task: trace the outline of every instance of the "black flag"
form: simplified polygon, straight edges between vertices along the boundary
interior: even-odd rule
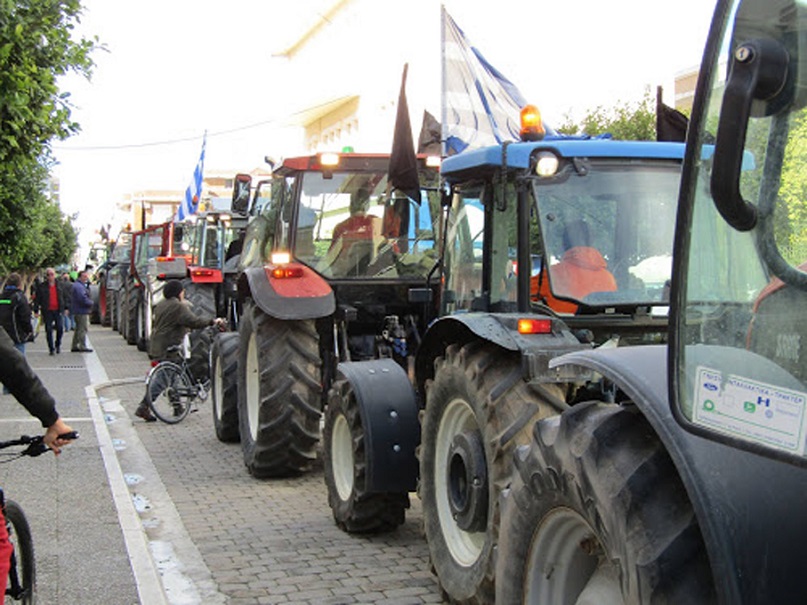
[[[661,99],[662,93],[661,87],[657,87],[656,112],[656,119],[657,141],[680,142],[685,142],[688,123],[688,118],[681,112],[664,104]]]
[[[408,64],[404,64],[403,74],[397,109],[397,113],[389,168],[389,180],[392,187],[398,189],[417,202],[421,200],[418,174],[417,157],[415,151],[405,90]]]
[[[440,123],[429,112],[424,110],[423,120],[419,137],[417,150],[419,154],[435,155],[439,156],[442,152],[442,135]]]

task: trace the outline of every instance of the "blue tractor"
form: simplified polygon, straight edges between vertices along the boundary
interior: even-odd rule
[[[675,220],[684,153],[684,144],[534,136],[526,126],[524,141],[467,151],[442,161],[443,211],[439,234],[440,259],[431,275],[439,283],[436,319],[423,334],[410,367],[384,360],[340,363],[326,412],[324,452],[329,501],[337,524],[350,532],[389,528],[391,518],[402,524],[410,492],[418,491],[433,566],[447,599],[459,603],[493,603],[502,492],[512,483],[515,452],[530,443],[536,423],[564,415],[582,402],[595,400],[617,409],[629,398],[618,382],[587,367],[554,365],[557,357],[599,350],[638,349],[667,343]],[[388,523],[373,525],[372,520],[384,517]]]

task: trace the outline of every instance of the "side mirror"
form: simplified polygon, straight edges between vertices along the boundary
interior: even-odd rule
[[[236,175],[233,186],[233,192],[231,206],[232,213],[246,214],[249,207],[249,200],[252,178],[249,174],[244,174],[240,173]]]

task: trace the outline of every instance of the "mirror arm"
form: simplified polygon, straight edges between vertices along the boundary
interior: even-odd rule
[[[777,41],[768,39],[758,39],[743,43],[733,52],[733,59],[726,84],[712,165],[711,192],[717,209],[726,222],[738,231],[750,231],[757,223],[757,208],[743,199],[740,190],[740,177],[748,123],[751,113],[752,101],[769,101],[783,90],[787,78],[789,59],[788,54],[783,45]]]

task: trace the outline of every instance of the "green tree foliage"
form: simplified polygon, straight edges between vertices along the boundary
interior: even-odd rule
[[[615,139],[622,140],[656,140],[656,124],[655,99],[647,89],[642,100],[634,103],[622,103],[610,108],[600,106],[587,111],[580,122],[576,123],[567,115],[564,123],[557,127],[558,132],[571,135],[580,134],[595,136],[608,133]]]
[[[69,94],[59,90],[58,77],[72,71],[89,77],[93,65],[90,55],[97,41],[74,37],[74,31],[81,13],[80,0],[0,0],[0,271],[33,269],[43,265],[66,263],[76,248],[76,232],[69,217],[65,217],[46,193],[47,172],[51,166],[50,144],[53,139],[63,140],[78,131],[78,124],[72,121]]]

